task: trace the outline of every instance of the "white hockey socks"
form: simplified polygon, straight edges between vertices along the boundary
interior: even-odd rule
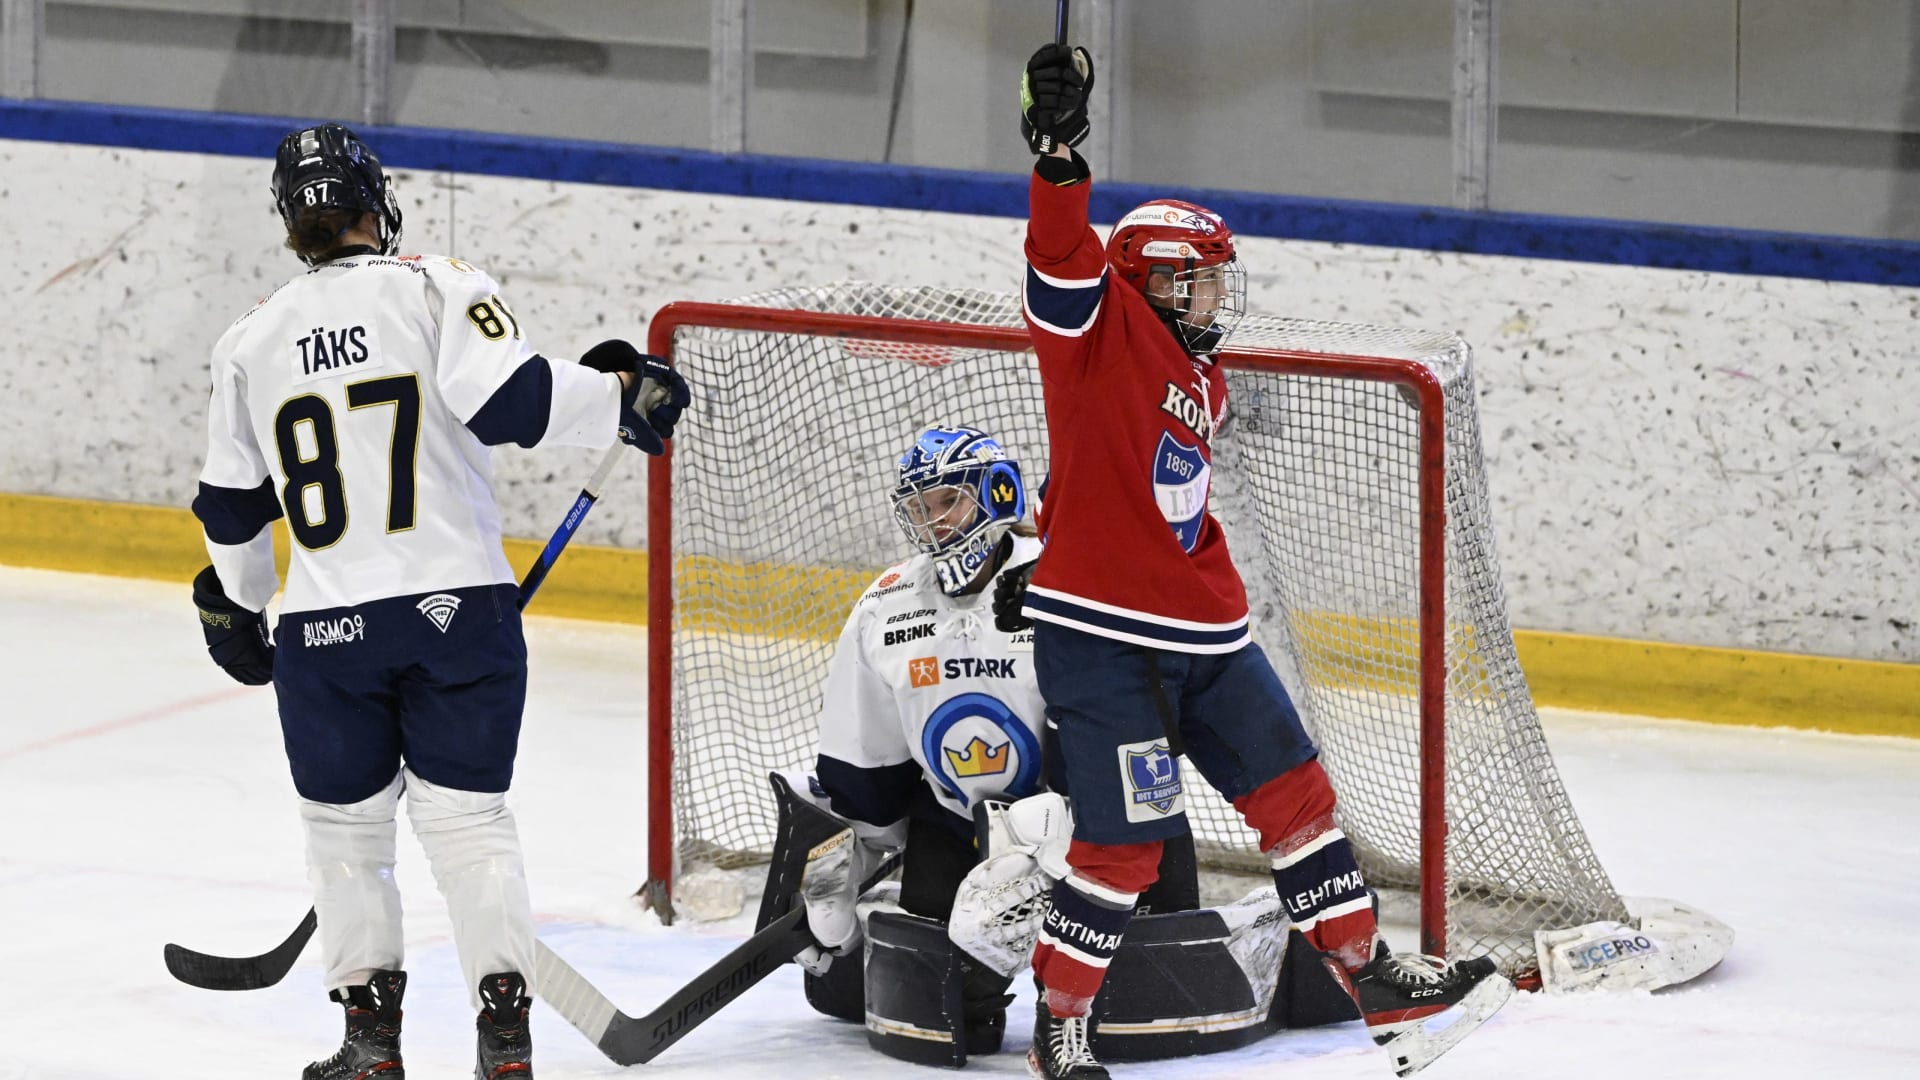
[[[396,833],[395,814],[402,788],[400,776],[378,794],[355,804],[341,805],[301,800],[300,807],[306,838],[308,869],[318,921],[326,990],[365,984],[375,970],[402,968],[403,952],[400,894],[393,878]]]
[[[515,821],[502,793],[467,792],[435,785],[404,769],[409,821],[424,850],[451,917],[455,941],[470,997],[476,1012],[480,1007],[477,987],[482,976],[509,971],[518,972],[528,981],[527,995],[535,993],[535,952],[531,908]]]

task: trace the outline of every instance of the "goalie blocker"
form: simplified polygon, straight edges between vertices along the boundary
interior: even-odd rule
[[[1132,921],[1092,1009],[1091,1035],[1096,1054],[1114,1060],[1149,1060],[1219,1052],[1247,1045],[1282,1027],[1302,1027],[1358,1019],[1351,997],[1329,977],[1315,952],[1289,925],[1273,888],[1263,888],[1224,908],[1141,915]],[[809,1002],[826,1014],[864,1020],[870,1046],[886,1055],[918,1064],[961,1066],[969,1055],[998,1049],[997,1036],[986,1045],[969,1026],[969,1001],[998,975],[1001,985],[1025,963],[1025,952],[1017,948],[1023,918],[1036,931],[1044,911],[1015,900],[1021,910],[1001,919],[1001,948],[981,947],[991,962],[956,945],[946,922],[905,912],[890,901],[890,890],[872,888],[884,868],[864,881],[859,913],[865,940],[858,967],[840,960],[807,981]],[[762,927],[790,909],[804,879],[814,840],[846,825],[777,776],[771,777],[781,812],[772,866],[759,918]],[[976,813],[982,855],[1023,839],[1004,827],[1004,804],[989,804]],[[953,933],[969,943],[979,943],[977,917]],[[1187,896],[1196,891],[1190,849],[1183,876]],[[1046,887],[1036,892],[1043,908]]]

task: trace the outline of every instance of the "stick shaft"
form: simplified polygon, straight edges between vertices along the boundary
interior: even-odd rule
[[[617,443],[610,448],[521,583],[519,591],[519,605],[523,610],[531,598],[544,582],[549,572],[597,500],[599,492],[623,448],[622,444]]]

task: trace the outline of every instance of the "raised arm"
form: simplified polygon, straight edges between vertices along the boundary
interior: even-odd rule
[[[1044,365],[1058,353],[1079,351],[1063,340],[1083,337],[1097,317],[1106,284],[1106,261],[1102,243],[1087,221],[1091,174],[1085,161],[1071,148],[1089,134],[1085,96],[1095,82],[1091,59],[1085,49],[1067,49],[1050,43],[1035,52],[1022,77],[1022,131],[1038,158],[1030,183],[1030,217],[1024,249],[1028,266],[1023,287],[1023,306]]]

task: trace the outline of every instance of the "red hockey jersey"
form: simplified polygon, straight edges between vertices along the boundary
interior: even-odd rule
[[[1098,635],[1176,651],[1207,653],[1231,652],[1249,642],[1245,588],[1230,558],[1222,529],[1206,509],[1211,469],[1209,438],[1225,412],[1226,384],[1210,360],[1190,357],[1138,290],[1109,273],[1103,246],[1088,222],[1089,181],[1058,187],[1035,175],[1031,182],[1023,308],[1039,360],[1044,389],[1051,472],[1037,519],[1045,546],[1026,596],[1025,615]]]

